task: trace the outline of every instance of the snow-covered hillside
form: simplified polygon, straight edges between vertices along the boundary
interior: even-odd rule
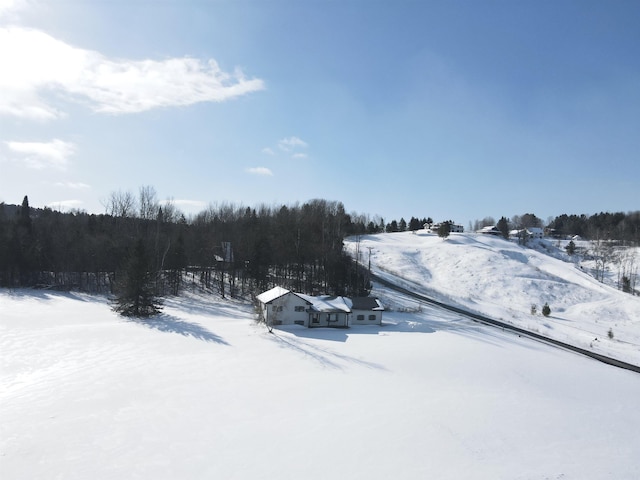
[[[640,297],[630,295],[603,284],[569,261],[562,260],[563,256],[552,243],[540,241],[535,249],[522,247],[515,242],[487,235],[471,234],[452,234],[445,240],[426,231],[418,231],[365,236],[349,239],[345,245],[354,257],[359,250],[361,266],[368,268],[370,259],[372,271],[404,286],[442,301],[507,322],[540,334],[640,366]],[[381,297],[387,305],[393,307],[397,302],[395,295],[377,287],[373,293]],[[549,304],[552,314],[543,318],[541,311],[545,302]],[[531,304],[537,305],[537,315],[531,315]],[[608,334],[611,329],[613,340]]]
[[[114,315],[105,299],[76,294],[0,290],[0,470],[2,479],[201,479],[462,479],[634,479],[640,477],[640,408],[640,375],[426,307],[415,313],[386,312],[383,326],[358,327],[347,330],[292,328],[269,333],[255,322],[251,306],[200,294],[167,300],[163,315],[146,321],[130,321]],[[410,305],[410,301],[397,297],[397,305]]]

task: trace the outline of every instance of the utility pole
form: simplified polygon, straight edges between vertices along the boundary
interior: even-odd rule
[[[367,281],[366,279],[367,284],[362,286],[364,291],[369,291],[367,287],[369,286],[371,277],[371,254],[373,249],[374,248],[370,246],[366,246],[369,252],[368,263],[368,270]]]

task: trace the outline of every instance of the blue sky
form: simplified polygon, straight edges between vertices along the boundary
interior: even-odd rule
[[[385,220],[429,216],[437,220],[452,219],[466,226],[475,219],[534,213],[543,220],[558,214],[640,210],[640,1],[387,1],[99,0],[0,0],[0,201],[17,204],[28,194],[31,205],[103,213],[105,201],[114,190],[137,192],[141,186],[154,186],[159,200],[170,199],[185,213],[197,213],[211,203],[231,202],[248,206],[301,203],[313,198],[343,201],[346,210],[382,216]]]

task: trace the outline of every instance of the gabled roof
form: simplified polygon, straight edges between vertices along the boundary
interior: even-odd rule
[[[280,298],[290,293],[291,294],[301,298],[311,305],[311,302],[306,298],[307,296],[293,292],[289,290],[282,287],[277,286],[262,293],[256,297],[260,302],[264,304],[268,304],[279,298]]]
[[[287,289],[277,286],[262,293],[256,297],[259,301],[266,304],[271,302],[276,299],[291,292]]]
[[[302,294],[297,294],[302,298],[308,301],[311,305],[311,310],[313,311],[330,313],[337,312],[350,313],[351,311],[350,307],[348,306],[343,297],[335,296],[310,296]]]
[[[381,311],[385,309],[384,308],[378,299],[374,297],[355,297],[350,299],[348,298],[345,299],[346,304],[353,310]]]
[[[324,295],[320,296],[312,296],[300,293],[296,293],[282,287],[278,286],[262,293],[256,297],[261,303],[268,304],[288,294],[294,295],[302,299],[310,305],[310,311],[329,313],[351,313],[352,309],[358,310],[383,311],[384,308],[377,298],[371,297],[356,297],[351,299],[345,297]]]
[[[499,233],[501,231],[494,225],[488,225],[490,226],[485,226],[478,230],[477,231],[477,232],[482,233],[490,233],[495,232]]]

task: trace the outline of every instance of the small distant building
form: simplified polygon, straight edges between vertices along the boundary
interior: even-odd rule
[[[488,235],[495,235],[499,236],[503,233],[494,225],[491,226],[486,226],[476,231],[476,233],[478,233]]]
[[[510,236],[515,238],[524,239],[542,239],[544,236],[544,229],[537,227],[528,227],[528,228],[513,230],[509,232]]]
[[[464,226],[456,224],[449,222],[450,226],[450,228],[449,232],[452,233],[464,233]],[[436,232],[440,229],[441,223],[437,223],[439,224],[433,224],[431,228],[432,231]]]
[[[552,238],[559,239],[563,238],[563,235],[556,229],[547,227],[546,229],[545,227],[545,236]]]
[[[350,298],[338,296],[312,296],[293,292],[282,287],[275,287],[255,297],[259,303],[261,319],[272,326],[291,325],[299,325],[309,327],[340,327],[344,328],[350,325],[381,325],[384,308],[377,298],[369,297],[360,297]]]
[[[538,239],[542,239],[544,236],[544,231],[542,228],[536,227],[529,227],[526,229],[527,233],[530,237],[531,238]]]

